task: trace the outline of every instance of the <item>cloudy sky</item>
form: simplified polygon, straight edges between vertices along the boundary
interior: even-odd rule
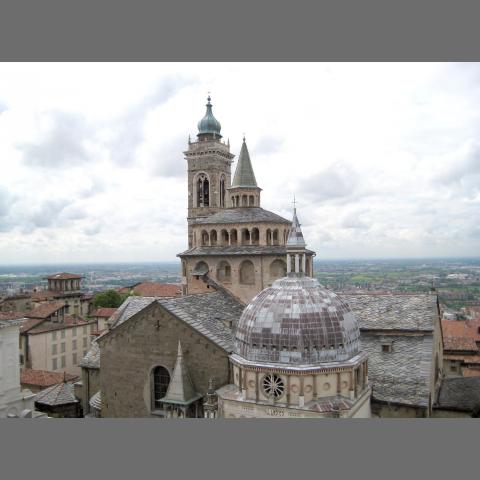
[[[290,218],[294,193],[298,201],[299,215],[309,247],[317,251],[317,259],[480,255],[480,64],[273,64],[242,63],[194,64],[1,64],[0,68],[0,264],[101,261],[152,261],[175,260],[175,254],[186,249],[186,163],[183,156],[189,134],[196,136],[196,123],[204,115],[207,92],[211,91],[214,115],[221,122],[224,138],[230,140],[233,153],[238,154],[244,132],[262,195],[263,207]]]

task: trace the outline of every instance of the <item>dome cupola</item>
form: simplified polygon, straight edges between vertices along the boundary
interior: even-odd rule
[[[288,276],[277,280],[269,287],[259,293],[245,309],[238,322],[235,333],[235,352],[248,361],[302,365],[313,365],[324,362],[346,361],[360,353],[360,333],[358,323],[355,316],[347,304],[340,299],[335,293],[325,288],[315,279],[305,275],[305,243],[295,209],[290,233],[287,244],[287,268]]]
[[[210,94],[207,99],[206,110],[205,116],[198,122],[198,132],[197,137],[202,138],[220,138],[222,137],[220,133],[221,129],[221,125],[219,121],[215,118],[212,112],[212,107]]]

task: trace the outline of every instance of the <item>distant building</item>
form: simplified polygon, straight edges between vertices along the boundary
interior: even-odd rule
[[[44,370],[56,372],[60,371],[75,375],[80,375],[79,363],[90,347],[91,335],[98,330],[96,320],[85,320],[76,316],[66,314],[66,304],[62,301],[43,303],[38,307],[25,315],[26,319],[22,324],[20,330],[20,361],[22,367],[37,370]]]
[[[182,295],[182,290],[181,285],[177,284],[173,284],[152,282],[143,282],[129,286],[118,289],[119,293],[147,297],[161,297],[165,298],[176,297]]]
[[[104,331],[107,327],[107,322],[110,317],[115,313],[117,309],[115,308],[100,307],[95,310],[91,312],[90,317],[92,319],[96,322],[97,328],[95,334],[99,334]]]
[[[480,376],[480,318],[473,320],[442,320],[443,343],[444,353],[444,369],[446,378],[447,377]]]

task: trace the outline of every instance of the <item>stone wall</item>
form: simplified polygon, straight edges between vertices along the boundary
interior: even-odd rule
[[[102,417],[153,417],[151,396],[152,388],[151,374],[154,367],[163,365],[172,375],[177,355],[178,341],[181,341],[185,363],[189,371],[195,388],[198,393],[203,394],[207,393],[209,377],[215,377],[217,386],[221,386],[229,382],[229,363],[227,353],[208,339],[165,310],[161,305],[154,303],[131,318],[98,340],[101,352],[101,361],[100,380],[102,395]]]

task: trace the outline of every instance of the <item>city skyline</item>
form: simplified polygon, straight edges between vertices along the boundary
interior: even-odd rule
[[[479,64],[136,64],[133,69],[127,64],[4,64],[0,66],[0,153],[6,164],[0,180],[0,264],[175,261],[175,255],[186,247],[187,166],[183,156],[189,134],[195,138],[197,121],[204,115],[207,92],[211,92],[214,113],[237,159],[245,133],[264,207],[289,218],[295,194],[303,230],[318,260],[458,257],[472,257],[480,251],[478,220],[480,200],[480,146],[478,142]]]

